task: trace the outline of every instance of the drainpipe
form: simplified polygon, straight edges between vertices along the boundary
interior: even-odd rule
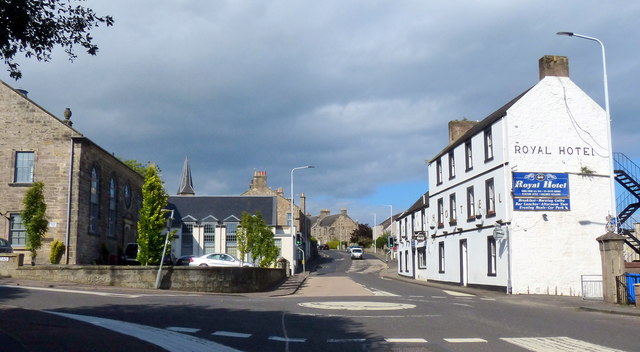
[[[505,222],[506,223],[510,224],[511,215],[510,206],[507,202],[511,200],[506,196],[510,194],[510,180],[507,174],[511,168],[508,168],[510,159],[509,156],[507,126],[507,119],[503,115],[502,120],[503,148],[503,166],[504,187],[503,191],[504,196]],[[508,267],[507,290],[507,294],[512,294],[512,280],[511,245],[511,240],[510,236],[509,225],[506,225],[506,235],[505,239],[507,242],[507,261]]]
[[[65,239],[66,250],[65,259],[65,264],[69,264],[70,243],[71,221],[72,199],[73,173],[73,169],[75,148],[74,139],[77,137],[71,136],[70,139],[70,151],[69,162],[68,189],[67,212],[66,230]]]

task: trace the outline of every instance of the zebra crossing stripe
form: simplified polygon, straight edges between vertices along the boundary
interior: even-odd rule
[[[532,337],[530,338],[501,338],[501,340],[511,343],[528,350],[539,352],[568,352],[579,351],[602,352],[623,352],[623,351],[606,347],[567,337]]]
[[[196,328],[177,327],[168,327],[165,329],[176,332],[195,333],[200,331],[200,329]]]

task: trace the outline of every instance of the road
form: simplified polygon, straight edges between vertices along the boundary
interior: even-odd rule
[[[27,318],[20,321],[25,327],[7,324],[12,319],[2,312],[20,309],[44,315],[68,328],[55,336],[29,336],[34,339],[80,339],[76,343],[66,342],[68,346],[79,346],[78,351],[145,350],[204,351],[484,351],[640,351],[640,317],[587,312],[576,309],[577,298],[540,296],[513,296],[483,291],[471,294],[381,278],[379,272],[387,266],[369,253],[361,261],[352,261],[345,252],[323,250],[318,265],[295,295],[276,297],[260,294],[229,295],[104,288],[62,290],[58,287],[0,286],[0,330],[0,341],[16,335],[15,329],[33,329]],[[85,344],[79,331],[85,331],[85,340],[99,332],[108,334],[100,345]],[[26,344],[18,338],[13,338],[14,345]],[[23,350],[52,350],[27,347]]]

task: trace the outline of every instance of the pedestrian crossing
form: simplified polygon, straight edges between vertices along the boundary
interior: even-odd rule
[[[267,336],[262,335],[258,336],[247,332],[215,331],[209,334],[215,338],[222,338],[219,343],[231,342],[228,339],[265,339],[272,342],[280,342],[298,344],[311,343],[315,344],[324,343],[335,345],[342,344],[352,346],[348,348],[355,348],[354,345],[363,345],[383,342],[392,345],[401,345],[412,346],[432,344],[441,345],[468,345],[479,344],[492,346],[496,344],[502,344],[502,350],[508,346],[516,346],[528,351],[541,352],[574,352],[578,351],[599,352],[624,352],[624,351],[568,337],[509,337],[493,338],[471,337],[435,337],[431,338],[419,337],[392,337],[370,338],[346,337],[331,337],[319,340],[316,336],[281,336],[276,334]],[[191,334],[201,333],[201,329],[186,327],[167,327],[166,330]]]

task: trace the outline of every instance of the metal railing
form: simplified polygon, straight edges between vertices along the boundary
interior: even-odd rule
[[[582,297],[585,300],[603,300],[603,296],[602,275],[581,275]]]

